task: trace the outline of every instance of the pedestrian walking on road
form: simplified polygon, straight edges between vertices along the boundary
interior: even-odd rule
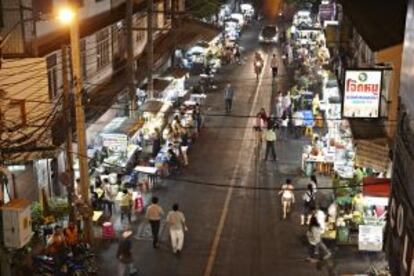
[[[132,199],[132,194],[126,189],[124,189],[123,192],[120,202],[121,216],[121,223],[125,215],[129,218],[128,219],[129,223],[131,223],[131,212],[133,200]]]
[[[276,78],[276,77],[278,73],[278,62],[276,56],[276,54],[273,54],[270,65],[271,65],[272,75],[273,79]]]
[[[330,258],[332,254],[323,241],[321,237],[322,231],[322,230],[315,216],[313,216],[310,221],[309,228],[307,232],[307,235],[308,241],[311,247],[310,252],[310,256],[306,259],[314,262],[318,261],[320,254],[320,252],[321,248],[324,252],[324,256],[322,258],[326,260],[326,259]]]
[[[293,192],[294,188],[292,184],[290,179],[287,179],[285,184],[283,184],[281,190],[279,191],[279,195],[281,195],[281,199],[283,211],[283,219],[286,219],[288,212],[289,214],[291,210],[291,206],[295,201],[294,193]]]
[[[125,230],[122,234],[121,239],[118,246],[117,253],[117,259],[119,260],[119,264],[118,271],[117,275],[128,276],[135,274],[137,271],[134,267],[133,265],[132,244],[131,238],[132,234],[132,230]]]
[[[275,149],[276,135],[275,131],[273,127],[268,125],[268,127],[265,134],[266,144],[265,160],[266,162],[269,154],[270,153],[271,153],[273,158],[273,161],[276,161],[276,153]]]
[[[228,83],[225,89],[224,93],[225,107],[226,113],[230,113],[232,109],[232,104],[234,97],[234,91],[230,83]]]
[[[318,183],[317,179],[315,175],[311,175],[310,180],[310,184],[312,184],[312,186],[314,194],[316,194],[318,189]]]
[[[316,200],[312,184],[308,184],[306,192],[304,193],[302,197],[303,201],[303,211],[301,217],[301,225],[308,224],[310,223],[311,215],[311,211],[315,209],[315,205]]]
[[[176,202],[172,207],[172,209],[168,214],[166,220],[168,224],[169,228],[172,247],[173,252],[174,254],[178,254],[182,250],[184,239],[184,231],[187,231],[188,229],[186,225],[185,218],[184,214],[180,211],[179,210],[179,206]]]
[[[164,214],[163,208],[158,205],[159,198],[158,200],[157,196],[152,198],[152,202],[148,207],[146,213],[146,217],[148,220],[150,224],[152,232],[153,238],[153,246],[154,248],[158,248],[158,244],[159,240],[158,238],[160,226],[160,222],[161,218]]]
[[[104,178],[103,182],[104,184],[104,203],[105,207],[104,210],[106,210],[107,209],[109,213],[109,216],[112,216],[112,212],[114,204],[115,196],[115,195],[112,189],[112,185],[109,182],[108,178]]]

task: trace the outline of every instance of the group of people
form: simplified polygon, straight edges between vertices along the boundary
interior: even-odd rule
[[[78,228],[74,222],[70,222],[67,227],[62,229],[61,225],[56,225],[53,230],[53,233],[48,237],[46,247],[46,253],[53,257],[57,267],[55,268],[60,269],[60,265],[63,265],[65,254],[69,252],[76,253],[76,247],[80,241],[79,236]]]
[[[185,126],[182,124],[182,120],[185,115],[183,111],[175,115],[172,122],[167,125],[163,132],[162,136],[158,134],[155,139],[157,141],[156,145],[160,145],[158,149],[153,149],[153,153],[154,157],[158,154],[162,142],[166,143],[168,147],[167,151],[168,159],[168,164],[170,168],[170,173],[179,172],[181,166],[188,166],[189,164],[188,154],[187,154],[190,143],[191,140],[195,138],[201,130],[202,118],[200,107],[197,103],[192,114],[192,123],[195,125],[189,125]],[[194,135],[189,129],[195,129]]]
[[[155,249],[159,248],[159,234],[161,223],[161,221],[164,217],[168,227],[170,236],[172,250],[174,254],[178,255],[182,250],[184,242],[184,234],[188,229],[185,217],[182,211],[180,211],[178,203],[174,203],[170,211],[165,215],[163,208],[159,205],[159,201],[158,197],[153,197],[151,203],[147,208],[145,216],[150,225],[153,239],[153,248]],[[132,242],[131,238],[133,233],[132,229],[125,229],[118,246],[117,257],[120,262],[120,270],[119,275],[129,275],[136,271],[133,265]]]
[[[263,140],[266,142],[265,159],[266,162],[270,154],[272,155],[273,161],[277,160],[275,147],[275,143],[277,139],[276,130],[277,126],[277,122],[273,117],[268,116],[264,108],[261,108],[260,112],[257,113],[254,123],[254,129],[256,133],[256,138],[258,142],[259,148],[261,145]]]
[[[303,206],[300,221],[300,225],[308,225],[308,229],[306,233],[310,248],[310,255],[308,259],[310,261],[317,261],[321,258],[326,259],[330,257],[331,253],[327,246],[323,243],[322,236],[325,230],[326,221],[327,217],[325,212],[318,206],[317,202],[318,184],[316,176],[312,175],[302,196]],[[291,179],[287,179],[285,183],[281,187],[278,193],[281,199],[283,219],[286,219],[288,214],[291,212],[292,206],[295,202],[295,189]],[[324,251],[324,255],[322,257],[320,250]]]
[[[308,184],[302,196],[303,203],[303,207],[302,211],[300,225],[309,225],[313,212],[316,207],[316,199],[318,187],[317,179],[315,175],[312,175]],[[286,181],[281,187],[278,193],[281,197],[282,208],[283,212],[283,219],[285,219],[290,212],[292,206],[295,202],[295,198],[294,191],[295,189],[291,179],[286,179]]]

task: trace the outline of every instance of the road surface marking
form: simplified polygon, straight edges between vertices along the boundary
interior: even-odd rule
[[[204,276],[211,276],[213,268],[217,254],[217,252],[224,226],[227,217],[230,201],[234,190],[233,186],[235,185],[236,177],[239,171],[242,157],[242,151],[239,151],[239,153],[235,169],[234,169],[230,186],[228,189],[222,212],[220,217],[219,224],[217,228],[216,233],[214,237],[213,242],[209,255],[207,264],[204,272]],[[253,102],[251,106],[250,114],[248,115],[252,116],[256,106],[258,98],[260,87],[262,83],[264,74],[268,60],[268,55],[266,52],[264,65],[258,81]],[[251,143],[251,139],[246,139],[249,131],[251,131],[248,126],[244,131],[242,144],[241,148],[244,148],[246,141]]]

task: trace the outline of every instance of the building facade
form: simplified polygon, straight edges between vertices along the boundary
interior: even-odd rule
[[[392,186],[392,192],[389,210],[387,236],[387,250],[390,268],[392,275],[405,275],[409,276],[414,275],[414,187],[412,184],[414,177],[414,77],[414,58],[413,54],[414,36],[414,1],[410,0],[407,10],[406,24],[401,74],[400,95],[401,99],[400,103],[397,133],[395,141]]]
[[[99,1],[79,1],[81,66],[82,72],[83,84],[91,103],[90,107],[86,106],[86,116],[87,124],[91,125],[103,114],[108,110],[111,105],[95,107],[95,99],[102,100],[115,102],[119,96],[125,94],[126,88],[126,40],[125,17],[126,5],[125,0],[101,0]],[[62,44],[69,45],[68,29],[58,24],[51,15],[64,2],[57,0],[42,1],[30,0],[3,0],[2,5],[2,35],[9,33],[9,38],[2,50],[4,58],[17,58],[24,59],[34,57],[44,59],[45,65],[44,72],[40,71],[36,73],[47,77],[47,97],[44,102],[54,102],[62,96],[63,84]],[[14,186],[12,194],[32,200],[37,200],[40,195],[40,190],[44,187],[48,196],[59,195],[64,191],[59,180],[60,173],[66,171],[64,150],[56,150],[43,155],[41,159],[33,155],[28,156],[23,160],[7,159],[7,165],[20,165],[16,167],[11,166]],[[168,15],[161,12],[171,10],[171,0],[154,0],[154,7],[153,26],[166,31],[154,31],[154,40],[167,33],[171,25]],[[146,1],[134,1],[133,8],[133,27],[145,29],[147,25],[146,6]],[[134,56],[138,62],[143,53],[148,39],[146,30],[138,30],[133,32],[133,42]],[[61,130],[62,116],[55,121],[56,127],[51,127],[50,140],[50,145],[62,149],[65,135]],[[177,0],[180,10],[184,9],[184,0]],[[109,118],[117,114],[109,114]]]

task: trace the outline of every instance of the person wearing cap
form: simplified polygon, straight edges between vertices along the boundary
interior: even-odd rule
[[[117,251],[116,256],[119,261],[119,267],[117,276],[118,275],[126,275],[124,276],[130,275],[136,272],[136,270],[133,265],[132,244],[131,238],[132,236],[132,231],[128,229],[123,231],[118,247]]]
[[[166,221],[167,221],[169,228],[172,246],[173,253],[178,254],[182,250],[184,239],[184,231],[187,231],[188,229],[186,225],[185,220],[184,214],[180,211],[179,210],[179,206],[176,202],[172,207],[172,209],[167,215]]]

